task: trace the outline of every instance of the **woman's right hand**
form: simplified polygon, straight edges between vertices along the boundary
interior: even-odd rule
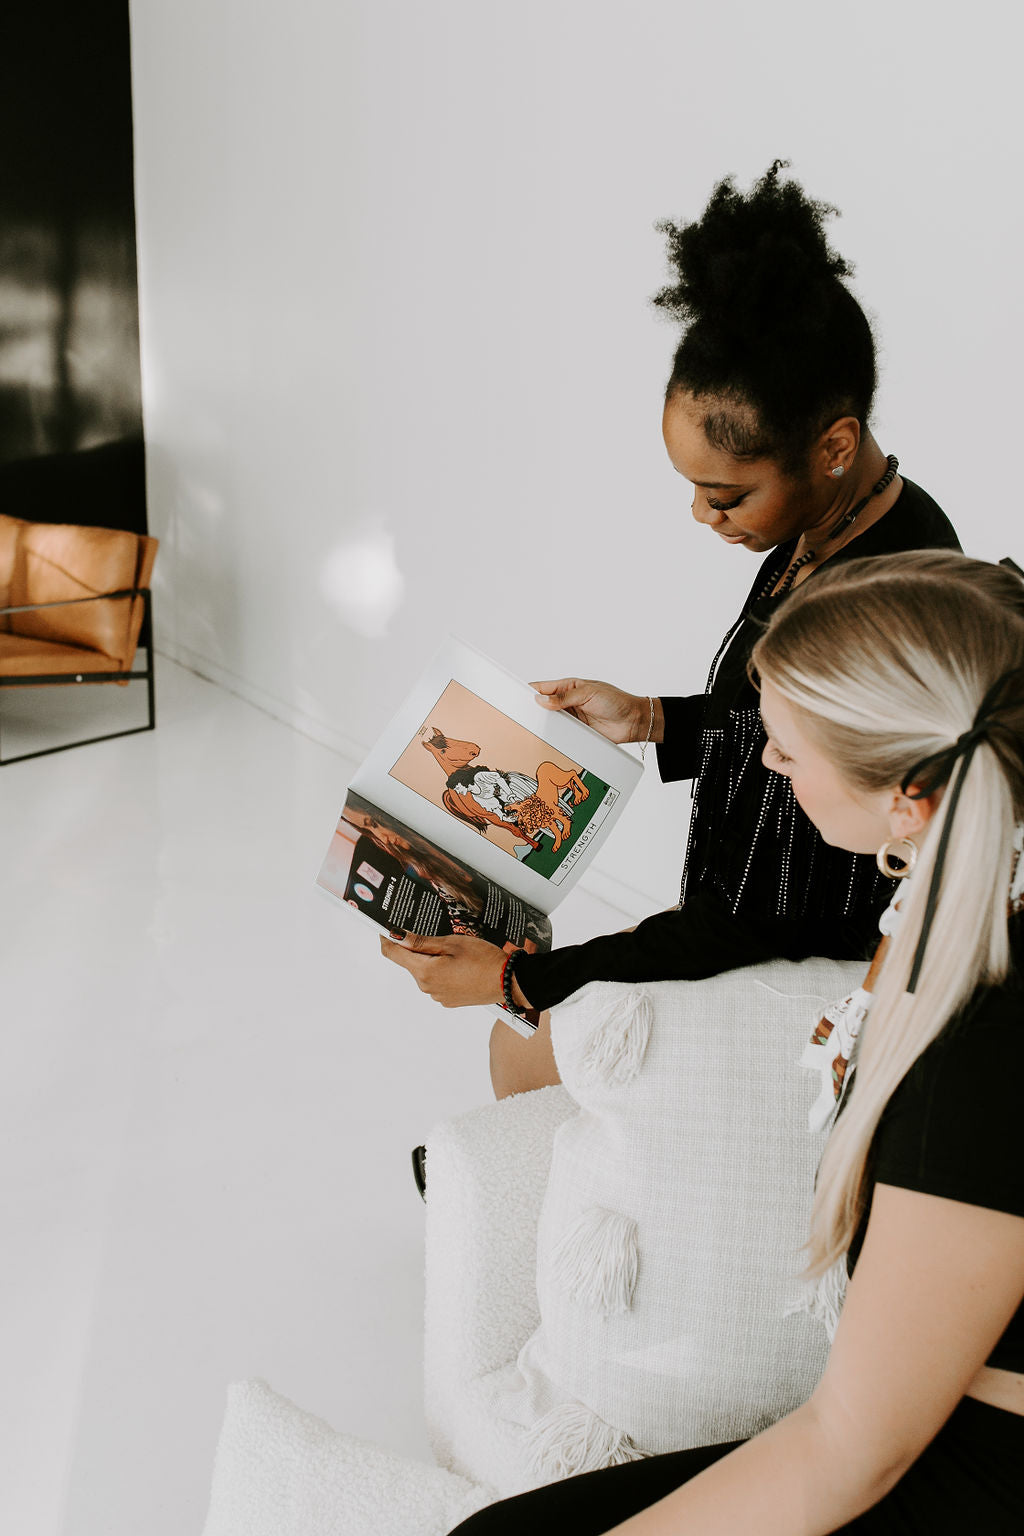
[[[530,686],[536,690],[538,703],[550,710],[567,712],[615,743],[662,741],[664,731],[664,718],[659,698],[655,698],[653,729],[649,732],[651,721],[651,701],[649,697],[633,695],[604,682],[574,678],[563,678],[557,680],[533,682]]]

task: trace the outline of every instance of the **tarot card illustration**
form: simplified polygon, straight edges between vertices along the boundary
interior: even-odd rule
[[[618,798],[618,791],[459,683],[450,681],[414,738],[391,768],[390,775],[556,885],[561,881]]]

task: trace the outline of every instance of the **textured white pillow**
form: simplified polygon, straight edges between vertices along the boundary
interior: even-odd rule
[[[807,1130],[807,1112],[816,1087],[797,1066],[803,1047],[826,1005],[861,980],[864,965],[813,959],[800,964],[778,961],[702,981],[645,985],[591,984],[553,1013],[553,1039],[559,1070],[580,1111],[559,1127],[538,1236],[538,1288],[541,1322],[515,1364],[489,1378],[490,1404],[496,1417],[522,1427],[529,1477],[540,1482],[645,1455],[750,1436],[807,1398],[823,1368],[828,1344],[821,1326],[794,1306],[815,1170],[824,1140]]]
[[[227,1410],[218,1445],[204,1536],[441,1536],[491,1500],[490,1493],[436,1466],[402,1457],[380,1447],[334,1431],[325,1421],[302,1411],[259,1380],[237,1383],[229,1388]]]

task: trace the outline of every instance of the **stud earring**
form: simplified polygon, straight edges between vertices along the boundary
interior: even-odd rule
[[[890,839],[879,848],[876,854],[876,864],[881,874],[890,879],[903,879],[910,875],[916,863],[919,849],[910,837]],[[893,867],[893,860],[897,860],[897,867]]]
[[[845,472],[845,466],[841,464],[837,464],[831,471],[831,476],[838,478],[842,476]]]

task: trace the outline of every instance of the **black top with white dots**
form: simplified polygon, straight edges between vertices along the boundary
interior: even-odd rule
[[[694,779],[693,805],[679,907],[647,918],[630,933],[608,935],[543,954],[519,956],[515,978],[534,1007],[552,1007],[591,980],[639,981],[700,978],[777,957],[800,959],[813,954],[844,958],[865,957],[877,942],[877,920],[891,893],[892,883],[878,874],[873,857],[851,854],[827,845],[794,800],[789,780],[765,767],[760,759],[765,743],[757,694],[747,676],[747,661],[766,620],[785,596],[758,596],[781,576],[793,557],[793,542],[772,550],[762,563],[740,615],[715,660],[704,695],[663,699],[666,737],[657,750],[662,780]],[[931,496],[906,479],[898,499],[882,518],[836,553],[831,562],[926,548],[961,548],[951,524]]]

